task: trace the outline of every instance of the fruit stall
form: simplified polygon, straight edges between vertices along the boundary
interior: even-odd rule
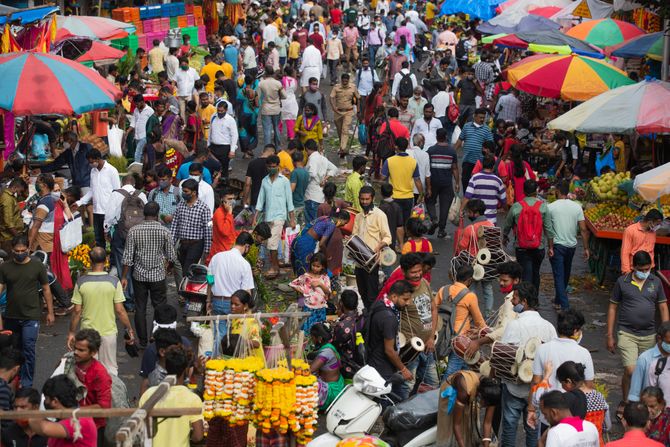
[[[624,230],[630,225],[636,222],[652,208],[657,208],[666,216],[670,216],[670,196],[665,196],[655,203],[648,203],[639,195],[633,192],[629,173],[607,173],[593,179],[587,184],[587,203],[585,207],[585,222],[591,234],[589,245],[591,256],[589,263],[590,270],[596,277],[601,286],[609,272],[619,275],[621,242]],[[659,256],[667,252],[670,245],[670,237],[657,235],[656,242],[658,247],[655,254]]]

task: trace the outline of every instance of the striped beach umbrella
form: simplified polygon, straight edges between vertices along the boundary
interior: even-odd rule
[[[645,32],[636,26],[627,22],[607,18],[587,21],[577,25],[567,31],[566,34],[602,48],[618,44],[632,38],[645,34]]]

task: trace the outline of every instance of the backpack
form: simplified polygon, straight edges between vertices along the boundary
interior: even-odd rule
[[[109,374],[112,380],[111,391],[111,408],[130,408],[127,395],[128,395],[127,388],[122,379],[115,375]],[[104,431],[104,439],[105,445],[115,445],[115,440],[116,434],[120,427],[129,418],[125,417],[107,418],[107,424]]]
[[[460,39],[456,46],[455,51],[455,55],[457,59],[464,59],[466,54],[465,45],[465,39]]]
[[[395,154],[395,136],[391,130],[389,120],[385,119],[386,127],[384,131],[378,138],[376,142],[375,149],[380,159],[383,161],[387,159]]]
[[[402,77],[399,84],[398,93],[399,97],[404,97],[409,98],[413,96],[414,85],[413,84],[410,73],[401,73]]]
[[[354,347],[353,352],[353,356],[351,359],[341,356],[341,362],[345,367],[349,367],[354,374],[356,372],[366,364],[365,339],[363,336],[366,330],[367,317],[367,311],[365,310],[361,314],[356,317],[354,324],[354,329],[351,333],[351,342]],[[342,374],[348,379],[353,378],[353,374],[345,373],[345,368],[342,368]],[[363,343],[357,343],[357,334],[360,334],[363,339]]]
[[[540,208],[543,203],[537,199],[535,204],[531,206],[524,200],[520,200],[520,204],[522,208],[518,218],[515,231],[518,247],[524,249],[536,249],[541,245],[543,227],[542,216],[540,212]]]
[[[454,327],[456,315],[456,308],[459,302],[471,291],[466,287],[454,297],[449,296],[443,301],[438,309],[438,315],[443,319],[443,325],[438,334],[438,338],[435,350],[438,359],[442,359],[446,357],[450,354],[452,347],[451,341],[455,336],[459,335],[465,325],[466,319],[456,331]]]
[[[121,234],[123,238],[127,237],[128,231],[136,225],[144,221],[144,203],[138,196],[142,193],[138,190],[136,190],[131,194],[123,188],[115,190],[124,197],[121,206],[121,214],[116,229]]]

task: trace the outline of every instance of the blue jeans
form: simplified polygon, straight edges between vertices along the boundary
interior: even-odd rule
[[[447,369],[442,378],[443,381],[450,376],[455,373],[462,370],[468,369],[468,366],[463,359],[456,355],[456,354],[452,349],[448,357]]]
[[[485,317],[492,313],[494,301],[493,286],[493,281],[480,281],[479,283],[482,289],[482,295],[484,302],[484,307],[485,313],[484,311]]]
[[[280,134],[279,130],[280,114],[276,115],[261,115],[262,126],[264,137],[264,144],[274,144],[277,149],[281,148],[280,143]]]
[[[35,349],[40,327],[40,322],[36,320],[22,320],[7,318],[4,321],[5,329],[11,330],[16,344],[21,350],[24,357],[24,362],[21,366],[20,375],[20,379],[22,387],[32,387],[36,361],[36,356]]]
[[[527,398],[519,398],[511,394],[508,390],[506,384],[502,384],[502,422],[501,447],[516,447],[516,435],[519,420],[522,416],[524,428],[526,435],[526,447],[537,447],[538,441],[537,429],[529,427],[526,422],[527,418]]]
[[[381,45],[369,45],[368,47],[369,53],[369,57],[370,65],[374,70],[375,64],[375,60],[376,54]]]
[[[147,142],[146,138],[141,138],[143,139],[135,140],[136,147],[134,157],[134,161],[139,163],[143,163],[144,146],[145,147]]]
[[[213,315],[225,315],[230,314],[231,310],[231,304],[230,299],[218,299],[212,298],[212,309]],[[214,342],[213,352],[215,357],[218,356],[221,351],[221,341],[227,333],[227,321],[223,320],[218,322],[218,331],[214,332],[215,337]]]
[[[119,279],[121,279],[122,275],[123,265],[122,261],[124,250],[125,240],[118,231],[114,231],[111,242],[111,252],[113,261],[116,268]],[[127,309],[134,309],[135,304],[134,301],[134,291],[132,277],[132,268],[129,268],[128,274],[127,276],[128,284],[124,293],[126,301],[123,306]]]
[[[416,359],[407,365],[408,370],[412,373],[415,379],[403,382],[401,390],[401,398],[406,399],[413,390],[416,382],[423,383],[430,386],[437,387],[439,386],[439,381],[437,373],[435,358],[433,353],[428,354],[421,352]]]
[[[310,200],[305,200],[304,212],[305,216],[305,223],[308,224],[317,218],[317,211],[320,203]]]
[[[568,297],[566,291],[569,282],[571,271],[572,261],[575,253],[576,247],[567,247],[556,244],[554,246],[554,256],[550,259],[555,285],[555,304],[560,305],[562,309],[568,309],[569,307]]]

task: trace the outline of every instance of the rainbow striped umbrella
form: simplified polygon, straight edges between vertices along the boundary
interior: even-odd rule
[[[587,21],[573,27],[566,32],[567,35],[577,38],[602,48],[614,45],[637,36],[645,34],[643,30],[632,24],[618,20],[606,18]]]
[[[58,29],[64,29],[68,31],[73,35],[87,37],[93,39],[103,40],[121,38],[126,36],[135,30],[134,25],[103,17],[87,16],[57,16],[57,25]]]
[[[68,60],[62,57],[50,54],[29,51],[27,52],[0,54],[0,77],[3,81],[0,90],[0,108],[9,111],[18,116],[49,114],[73,115],[89,111],[113,107],[116,99],[121,98],[121,91],[96,72],[76,62]]]
[[[564,55],[538,54],[524,59],[510,66],[506,71],[506,75],[509,82],[518,89],[537,96],[577,101],[584,101],[613,88],[634,83],[625,73],[601,60],[583,56],[573,55]]]
[[[670,83],[653,80],[632,84],[607,91],[583,103],[548,123],[549,128],[588,133],[645,134],[670,132]]]
[[[605,49],[610,54],[618,57],[629,58],[646,57],[658,61],[662,61],[663,41],[663,31],[654,33],[642,35]]]

